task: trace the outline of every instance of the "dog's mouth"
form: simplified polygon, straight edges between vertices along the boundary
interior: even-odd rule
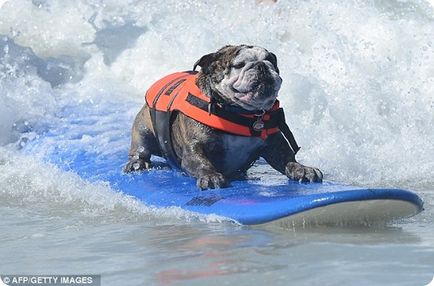
[[[247,110],[267,110],[271,108],[276,100],[278,92],[273,88],[266,92],[263,92],[261,88],[257,88],[247,92],[241,92],[236,89],[232,89],[236,96],[233,99],[234,103]]]
[[[237,104],[244,108],[248,110],[267,110],[271,108],[275,101],[277,97],[280,86],[278,83],[277,86],[274,82],[270,84],[263,83],[258,81],[250,84],[248,89],[238,89],[232,86],[231,89],[235,96],[233,98]]]
[[[233,87],[231,87],[234,93],[241,93],[239,94],[246,93],[254,92],[257,90],[261,83],[258,81],[253,81],[248,84],[243,84],[245,85],[238,84],[237,86],[238,81],[231,86]],[[238,87],[235,87],[236,86]]]

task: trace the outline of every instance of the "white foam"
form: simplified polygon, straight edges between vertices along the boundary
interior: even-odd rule
[[[18,206],[33,210],[48,211],[51,216],[80,216],[82,220],[90,220],[102,222],[143,221],[151,221],[157,224],[195,222],[229,222],[229,220],[215,215],[201,215],[189,212],[176,207],[166,208],[155,208],[151,206],[147,206],[131,197],[122,194],[112,189],[104,182],[90,183],[83,180],[78,176],[72,173],[65,173],[52,165],[46,164],[34,158],[18,154],[0,146],[0,196],[1,206],[14,207]]]
[[[13,36],[15,42],[23,46],[30,47],[38,56],[47,57],[55,57],[68,55],[78,57],[86,56],[85,46],[81,43],[93,41],[95,30],[85,19],[91,16],[92,11],[90,6],[76,5],[70,5],[71,3],[52,1],[7,1],[1,8],[1,17],[0,34]]]
[[[131,1],[116,2],[27,0],[4,2],[0,9],[0,34],[5,35],[0,56],[0,145],[15,143],[25,128],[34,128],[42,120],[47,120],[66,105],[76,100],[89,101],[91,105],[101,101],[137,101],[137,110],[143,100],[143,93],[154,80],[170,72],[189,69],[200,56],[213,51],[226,44],[244,43],[263,46],[277,55],[283,83],[279,98],[285,108],[288,121],[302,149],[297,158],[306,164],[320,167],[325,173],[325,178],[364,185],[432,186],[434,163],[434,34],[433,7],[427,2],[418,0],[393,2],[381,1],[279,1],[275,4],[259,4],[255,1],[214,1],[210,2],[171,0],[160,4]],[[90,190],[83,195],[90,201],[93,194],[90,189],[99,188],[98,196],[104,194],[105,186],[87,185],[75,178],[48,180],[43,171],[32,174],[30,183],[35,193],[64,189],[64,197],[71,191],[80,200],[79,186]],[[2,186],[12,177],[16,183],[9,193],[20,192],[28,182],[16,172],[15,153],[2,158],[7,163],[1,166],[4,172]],[[56,177],[62,177],[61,172],[34,162],[32,167],[56,173]],[[114,207],[118,198],[111,197],[103,202]],[[27,157],[24,165],[33,164]],[[114,44],[118,38],[123,44]],[[31,174],[29,167],[23,170]]]

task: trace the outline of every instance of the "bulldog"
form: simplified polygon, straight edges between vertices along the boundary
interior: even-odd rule
[[[145,104],[136,116],[132,129],[132,138],[128,161],[124,169],[125,172],[140,171],[151,167],[151,155],[166,157],[171,164],[180,168],[189,175],[197,179],[197,187],[203,190],[213,188],[222,188],[228,186],[230,180],[244,175],[249,167],[260,157],[264,158],[269,165],[292,180],[303,182],[322,182],[323,174],[319,169],[305,166],[297,162],[295,157],[298,147],[284,120],[283,111],[278,105],[277,97],[282,82],[277,64],[277,57],[262,47],[243,45],[236,46],[228,45],[215,52],[203,56],[195,63],[193,71],[198,65],[201,69],[198,73],[191,71],[171,75],[153,85],[148,91]]]

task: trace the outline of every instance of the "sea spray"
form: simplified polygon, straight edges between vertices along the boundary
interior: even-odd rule
[[[135,113],[143,102],[143,93],[153,81],[170,72],[191,69],[192,65],[201,55],[214,51],[223,45],[244,43],[263,46],[277,54],[283,83],[279,97],[285,109],[288,122],[302,148],[298,156],[300,162],[321,167],[328,179],[363,185],[400,186],[432,185],[434,164],[434,64],[434,31],[433,8],[428,2],[420,1],[385,2],[379,1],[280,1],[276,3],[249,1],[166,1],[163,6],[146,1],[109,2],[91,1],[22,1],[6,1],[0,9],[0,31],[2,42],[0,57],[0,128],[1,132],[0,143],[16,145],[21,136],[24,122],[37,134],[44,132],[44,122],[75,100],[86,100],[95,104],[106,101],[135,102],[137,107],[132,107],[131,114]],[[118,38],[123,44],[115,44]]]

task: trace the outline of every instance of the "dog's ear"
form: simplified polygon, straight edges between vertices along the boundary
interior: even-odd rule
[[[194,64],[193,71],[195,71],[197,66],[199,66],[201,67],[201,71],[205,73],[208,73],[210,64],[215,60],[216,54],[217,53],[211,53],[203,56]]]
[[[275,68],[277,73],[279,74],[279,70],[277,64],[277,58],[275,54],[270,52],[270,57],[271,55],[270,61],[273,65]]]

